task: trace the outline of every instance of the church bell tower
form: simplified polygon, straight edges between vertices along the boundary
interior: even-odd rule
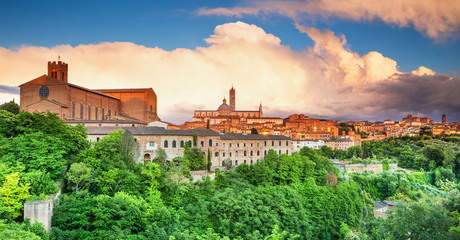
[[[49,61],[48,64],[48,77],[52,77],[52,78],[66,82],[68,82],[68,64],[61,61],[52,61],[54,62]]]
[[[229,94],[230,106],[233,111],[235,111],[236,107],[235,106],[235,88],[234,90],[233,85],[229,92]]]

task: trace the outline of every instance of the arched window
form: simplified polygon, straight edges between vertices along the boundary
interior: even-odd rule
[[[168,141],[166,139],[164,142],[164,148],[168,148]]]
[[[274,146],[274,141],[272,141],[272,146]]]
[[[253,156],[253,151],[251,151],[250,154],[250,156]]]
[[[144,162],[148,162],[152,160],[151,159],[150,153],[149,155],[148,153],[144,155]]]
[[[172,148],[176,148],[176,140],[173,140],[172,144]]]
[[[251,160],[250,162],[251,166],[253,164],[253,160]]]
[[[238,151],[235,151],[235,157],[238,157]]]
[[[209,139],[209,147],[212,147],[212,139]]]
[[[182,139],[180,142],[180,147],[183,148],[184,148],[184,141]]]
[[[100,138],[98,137],[97,136],[96,141],[99,142]]]
[[[215,153],[215,157],[219,157],[219,152],[216,151]]]
[[[281,150],[279,150],[279,156],[281,154]]]
[[[201,141],[200,143],[200,147],[202,147],[203,149],[204,145],[204,141]]]
[[[258,150],[257,152],[257,156],[260,156],[260,152]]]
[[[247,164],[247,162],[248,161],[244,160],[244,164]]]
[[[192,147],[192,141],[188,141],[188,146],[191,147]]]
[[[247,156],[247,151],[245,149],[244,154],[244,156]]]
[[[289,141],[286,141],[286,146],[290,145],[289,144]]]
[[[265,150],[264,152],[264,156],[266,156],[267,155],[267,151]]]
[[[289,152],[290,151],[286,150],[286,154],[289,154]]]
[[[235,161],[235,166],[238,166],[238,160]]]
[[[279,146],[283,145],[282,144],[281,140],[280,142],[279,140]]]

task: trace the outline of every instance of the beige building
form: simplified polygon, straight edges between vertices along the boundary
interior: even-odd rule
[[[136,159],[138,163],[152,160],[155,156],[156,150],[160,148],[164,149],[170,161],[183,156],[185,147],[187,143],[191,146],[193,141],[193,134],[197,134],[197,146],[201,148],[204,153],[208,156],[208,150],[211,155],[212,169],[218,168],[222,168],[222,161],[226,159],[231,159],[233,167],[242,163],[253,164],[259,159],[263,159],[271,148],[278,154],[292,154],[292,146],[291,139],[285,136],[265,135],[237,134],[232,133],[228,134],[218,133],[209,129],[179,130],[173,130],[160,127],[87,127],[88,131],[88,139],[92,141],[97,141],[106,136],[111,132],[121,129],[130,132],[133,136],[139,147]]]

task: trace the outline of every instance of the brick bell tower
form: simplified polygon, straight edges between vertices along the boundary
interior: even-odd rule
[[[233,85],[229,92],[229,94],[230,106],[233,111],[235,111],[235,88],[234,90]]]
[[[68,64],[58,60],[61,58],[59,57],[57,62],[55,61],[51,62],[50,60],[48,63],[48,77],[52,77],[52,78],[66,82],[68,82]]]

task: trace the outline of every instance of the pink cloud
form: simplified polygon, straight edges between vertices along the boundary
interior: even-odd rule
[[[318,16],[324,18],[336,17],[358,21],[366,20],[371,21],[378,19],[390,25],[394,25],[400,27],[413,27],[433,39],[442,40],[453,36],[454,33],[458,32],[460,25],[460,1],[454,0],[406,0],[402,1],[398,0],[384,0],[386,1],[374,0],[365,1],[359,0],[315,0],[293,1],[249,1],[248,6],[229,8],[216,8],[212,9],[204,8],[199,9],[197,15],[217,15],[241,17],[244,15],[249,15],[270,14],[275,13],[287,16],[297,21]]]

